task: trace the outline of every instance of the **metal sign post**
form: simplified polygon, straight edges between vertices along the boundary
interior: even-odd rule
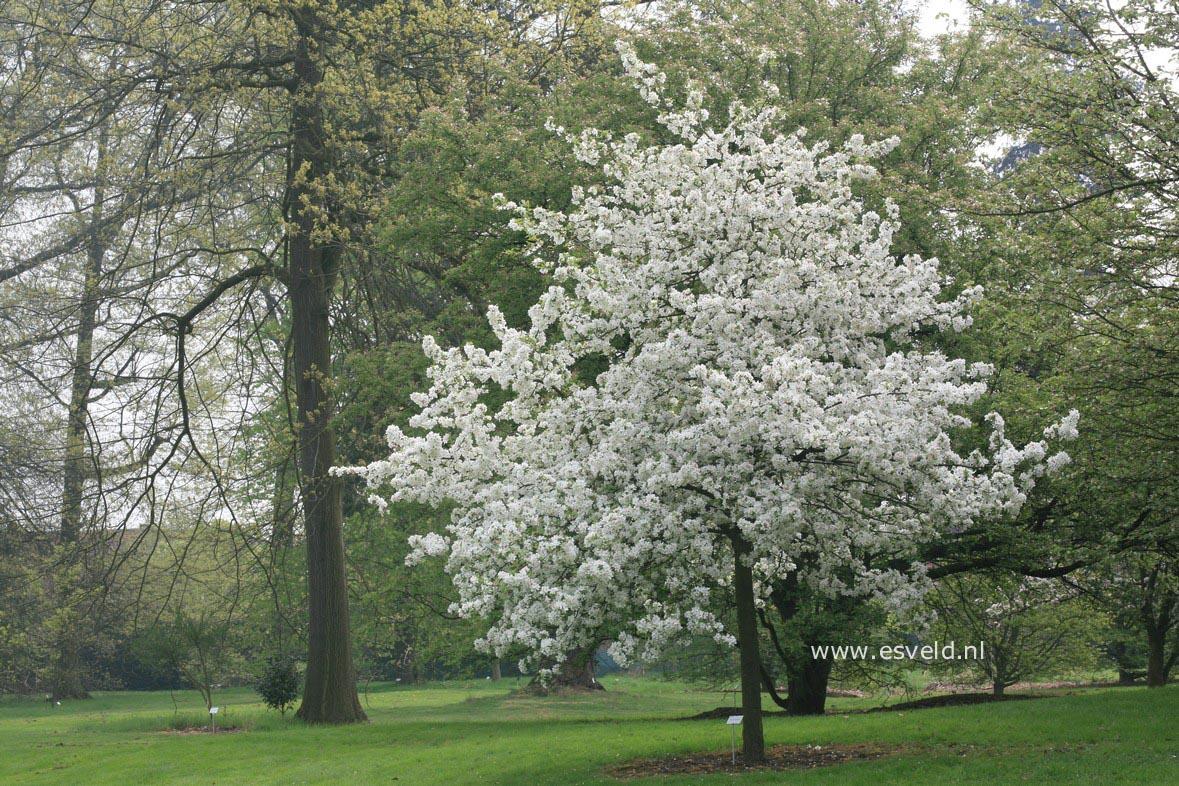
[[[211,707],[209,710],[211,721],[212,733],[216,734],[216,715],[219,711],[219,707]]]
[[[731,740],[732,762],[735,766],[736,760],[736,749],[735,736],[736,726],[741,725],[743,720],[743,715],[736,715],[734,716],[729,716],[725,724],[730,727],[731,733]]]

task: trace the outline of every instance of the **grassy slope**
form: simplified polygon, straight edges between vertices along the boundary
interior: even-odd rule
[[[604,695],[543,699],[510,696],[511,683],[462,683],[422,688],[381,687],[367,697],[370,725],[342,728],[308,728],[264,710],[245,689],[221,693],[219,722],[242,726],[250,732],[217,736],[164,734],[166,726],[208,722],[196,694],[177,694],[178,711],[168,693],[99,695],[95,700],[54,707],[44,703],[9,701],[0,703],[0,784],[314,784],[576,784],[615,783],[600,773],[611,764],[634,757],[727,748],[728,734],[722,721],[673,722],[668,720],[733,702],[733,698],[643,680],[606,681],[611,690]],[[1042,700],[956,708],[801,719],[771,718],[766,729],[768,743],[888,742],[907,747],[892,759],[803,772],[746,774],[740,783],[843,784],[1050,784],[1179,784],[1179,688],[1158,690],[1130,689],[1091,691]],[[692,783],[731,783],[733,775],[652,779],[662,786]],[[836,708],[866,703],[840,700]]]

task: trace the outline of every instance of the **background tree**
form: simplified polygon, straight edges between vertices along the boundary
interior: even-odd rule
[[[1109,615],[1112,622],[1111,638],[1106,646],[1107,653],[1118,667],[1120,680],[1126,683],[1144,676],[1149,687],[1165,686],[1175,664],[1179,659],[1179,573],[1174,556],[1131,551],[1116,556],[1097,569],[1087,571],[1075,581],[1076,586]]]
[[[213,692],[224,683],[230,681],[234,667],[233,649],[230,645],[232,626],[209,608],[194,614],[179,610],[172,619],[155,624],[137,639],[136,646],[141,659],[158,670],[179,673],[188,685],[200,693],[208,710],[213,707]]]
[[[936,661],[928,665],[936,669],[986,678],[995,696],[1002,696],[1006,688],[1031,678],[1049,676],[1094,668],[1097,663],[1097,643],[1100,639],[1104,621],[1084,599],[1059,581],[1027,578],[1009,574],[956,575],[940,580],[929,602],[938,615],[930,635],[936,642],[954,642],[957,651],[968,644],[978,647],[979,656],[976,660]]]
[[[72,613],[74,623],[62,625],[56,693],[63,696],[84,696],[73,632],[84,638],[86,621],[102,618],[91,603],[108,600],[125,530],[146,530],[180,497],[191,503],[200,493],[184,485],[204,451],[213,452],[194,421],[207,402],[195,389],[188,403],[173,398],[171,339],[160,332],[157,314],[186,310],[190,290],[222,274],[221,260],[243,252],[234,241],[219,249],[218,236],[240,240],[239,225],[254,192],[246,175],[254,171],[257,149],[227,152],[241,126],[224,104],[196,94],[181,95],[164,88],[202,44],[185,35],[173,37],[158,23],[165,4],[110,2],[96,4],[7,3],[2,13],[10,74],[0,153],[5,177],[3,278],[7,308],[0,357],[6,378],[37,397],[40,421],[50,425],[44,448],[59,490],[52,517],[33,507],[27,525],[52,534],[59,544],[55,588],[62,614]],[[202,366],[210,346],[197,338],[180,361],[182,378]]]
[[[1005,373],[997,387],[1025,411],[1073,406],[1082,410],[1086,428],[1072,452],[1075,462],[1043,510],[1044,528],[1057,532],[1064,565],[1092,564],[1100,574],[1113,564],[1165,567],[1176,541],[1174,502],[1177,434],[1173,405],[1175,345],[1174,284],[1176,184],[1179,180],[1173,56],[1179,35],[1165,3],[1049,2],[1034,7],[1008,2],[985,9],[978,19],[1013,67],[995,86],[999,97],[979,119],[1013,142],[1001,158],[988,162],[1000,176],[955,205],[970,237],[984,240],[978,277],[988,280],[992,306],[980,316]],[[1113,572],[1133,585],[1151,571]]]

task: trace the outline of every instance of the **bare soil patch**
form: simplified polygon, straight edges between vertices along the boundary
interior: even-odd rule
[[[956,693],[952,694],[938,695],[906,702],[864,710],[864,712],[890,712],[967,705],[993,702],[1050,698],[1050,696],[1041,694],[1005,694],[1001,696],[997,696],[991,693]]]
[[[733,773],[764,770],[800,770],[837,765],[857,761],[875,760],[896,754],[903,749],[899,746],[889,746],[874,744],[835,744],[831,745],[779,745],[768,748],[765,762],[747,766],[742,760],[739,751],[734,765],[730,751],[690,754],[649,759],[636,759],[608,770],[606,774],[618,780],[627,780],[662,775]]]
[[[872,694],[866,691],[855,689],[829,688],[826,693],[827,698],[869,698]]]
[[[1005,701],[1050,698],[1052,695],[1018,693],[996,696],[992,693],[975,692],[938,695],[881,707],[830,712],[827,714],[853,714],[904,711]],[[721,706],[698,714],[676,719],[690,721],[723,719],[733,715],[740,715],[744,712],[740,706]],[[763,717],[788,716],[785,711],[762,711]]]
[[[725,719],[734,715],[742,715],[743,711],[741,707],[733,706],[723,706],[702,712],[692,716],[678,718],[675,720],[704,720]],[[762,710],[763,717],[780,716],[786,716],[786,711],[774,711]]]
[[[1053,690],[1073,688],[1095,688],[1132,687],[1143,683],[1128,683],[1105,681],[1059,680],[1039,682],[1021,682],[1008,687],[1007,691],[1024,691]],[[989,685],[977,683],[966,683],[939,681],[933,681],[928,684],[922,692],[927,693],[976,693],[989,689]]]

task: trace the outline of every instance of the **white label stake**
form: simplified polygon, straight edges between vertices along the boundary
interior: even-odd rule
[[[735,753],[736,748],[735,743],[735,730],[736,726],[742,724],[743,719],[743,715],[736,715],[732,716],[729,716],[726,722],[726,725],[730,726],[731,734],[732,756],[732,763],[735,765],[736,760]]]

